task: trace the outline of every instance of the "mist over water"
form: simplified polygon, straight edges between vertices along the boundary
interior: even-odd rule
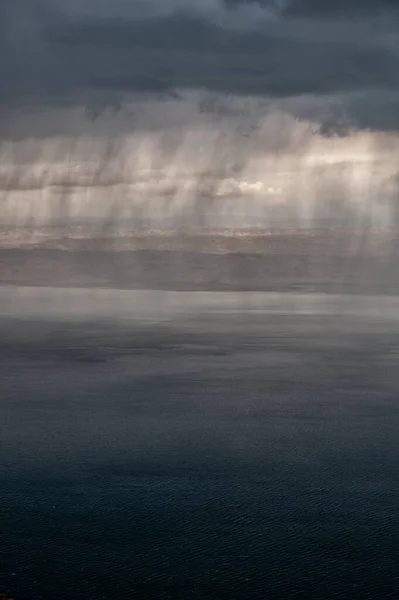
[[[326,227],[391,230],[396,224],[396,205],[398,193],[397,162],[399,138],[396,134],[349,131],[342,135],[326,135],[315,121],[294,118],[283,106],[251,98],[235,98],[191,92],[173,98],[137,99],[113,111],[108,110],[89,115],[82,109],[62,109],[21,113],[6,131],[0,150],[0,224],[7,227],[85,226],[86,231],[163,230],[224,229],[302,229]]]

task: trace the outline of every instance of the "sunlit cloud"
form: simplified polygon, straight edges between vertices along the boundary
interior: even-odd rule
[[[344,136],[323,135],[316,121],[299,120],[281,109],[252,98],[219,98],[224,107],[224,115],[202,111],[202,95],[188,94],[180,103],[180,111],[175,101],[166,102],[162,99],[133,104],[129,108],[136,117],[133,127],[123,132],[124,114],[117,114],[94,124],[92,132],[51,135],[46,137],[4,141],[1,148],[0,193],[2,223],[18,226],[60,223],[68,225],[84,224],[100,228],[105,222],[118,230],[141,227],[157,229],[187,227],[234,228],[313,227],[335,225],[350,227],[363,226],[366,221],[373,227],[386,228],[392,225],[391,215],[398,191],[397,162],[399,151],[399,136],[392,132],[353,131]]]

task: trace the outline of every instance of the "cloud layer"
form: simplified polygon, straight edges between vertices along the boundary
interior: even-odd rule
[[[95,222],[101,227],[110,222],[119,226],[174,227],[308,226],[333,222],[340,225],[387,227],[397,223],[399,136],[399,10],[394,0],[200,0],[3,0],[0,4],[0,224],[41,225],[58,222]]]
[[[344,122],[352,127],[390,130],[399,128],[399,69],[399,13],[394,2],[387,0],[334,0],[266,0],[255,2],[234,0],[129,0],[4,0],[0,7],[0,32],[1,44],[0,75],[2,83],[0,94],[2,121],[12,109],[30,106],[88,105],[95,112],[106,106],[118,106],[136,93],[176,95],[183,89],[204,89],[222,94],[251,95],[284,100],[313,96],[307,110],[328,128],[341,127]],[[319,110],[323,101],[328,109]],[[329,110],[333,100],[335,111]]]
[[[347,136],[325,136],[317,129],[318,124],[305,119],[299,120],[279,110],[279,105],[263,104],[261,98],[230,98],[187,92],[179,100],[150,98],[122,108],[117,114],[107,113],[93,124],[88,122],[82,109],[61,110],[37,115],[31,124],[39,129],[28,138],[23,136],[3,143],[0,155],[0,188],[1,222],[12,226],[75,225],[84,224],[95,231],[110,227],[119,230],[133,229],[228,228],[258,227],[262,228],[340,226],[386,228],[396,224],[395,208],[398,195],[397,158],[399,154],[399,136],[385,133],[357,132]],[[65,128],[64,135],[54,133],[61,121]],[[20,122],[21,133],[26,132],[29,123]]]

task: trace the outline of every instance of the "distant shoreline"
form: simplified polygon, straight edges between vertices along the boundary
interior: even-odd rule
[[[346,230],[232,231],[224,232],[206,231],[184,232],[129,232],[119,235],[109,232],[99,232],[88,235],[88,231],[35,230],[26,228],[19,230],[7,230],[0,237],[0,285],[133,289],[151,289],[185,291],[252,291],[318,293],[384,294],[399,295],[399,240],[395,233],[372,231]]]
[[[328,251],[332,248],[339,253],[344,253],[366,243],[375,252],[387,252],[399,236],[399,231],[341,228],[316,228],[308,229],[288,228],[266,229],[235,229],[217,230],[210,229],[152,230],[138,229],[114,230],[110,228],[98,228],[88,226],[70,227],[23,227],[19,228],[2,226],[0,230],[0,249],[24,248],[28,249],[39,248],[67,250],[105,250],[109,251],[142,250],[196,251],[210,253],[251,253],[312,252]]]

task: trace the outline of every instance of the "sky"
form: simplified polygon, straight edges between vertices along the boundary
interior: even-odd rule
[[[34,105],[92,104],[94,110],[101,105],[117,105],[133,93],[174,94],[183,89],[201,88],[215,92],[287,99],[307,95],[317,100],[309,110],[329,127],[342,127],[341,121],[358,128],[397,129],[399,124],[398,97],[399,71],[399,11],[394,0],[261,0],[257,2],[234,0],[103,0],[1,0],[0,11],[2,56],[0,64],[1,86],[0,98],[2,116],[15,107]],[[332,100],[336,106],[335,112],[329,109]],[[323,99],[328,109],[322,110]]]
[[[131,169],[144,162],[148,172],[156,163],[180,180],[188,168],[181,151],[193,144],[193,131],[201,138],[197,154],[191,149],[192,164],[201,162],[199,148],[223,171],[222,180],[231,179],[233,166],[246,176],[235,183],[256,185],[262,177],[262,189],[278,189],[248,163],[259,162],[259,155],[285,151],[285,156],[309,156],[309,152],[336,153],[336,136],[347,140],[346,160],[359,161],[359,142],[369,162],[378,161],[382,150],[385,158],[399,129],[399,6],[394,0],[18,0],[0,0],[0,136],[3,170],[33,162],[36,170],[30,179],[43,180],[37,171],[74,153],[82,165],[82,147],[95,138],[99,142],[89,150],[103,169],[111,154],[121,156],[121,143]],[[9,191],[14,184],[19,190],[21,176],[14,169],[12,178],[0,175],[0,184]],[[140,147],[146,158],[132,159],[132,144]],[[389,178],[396,174],[390,158]],[[324,139],[331,140],[327,150]],[[235,151],[227,151],[233,143]]]

